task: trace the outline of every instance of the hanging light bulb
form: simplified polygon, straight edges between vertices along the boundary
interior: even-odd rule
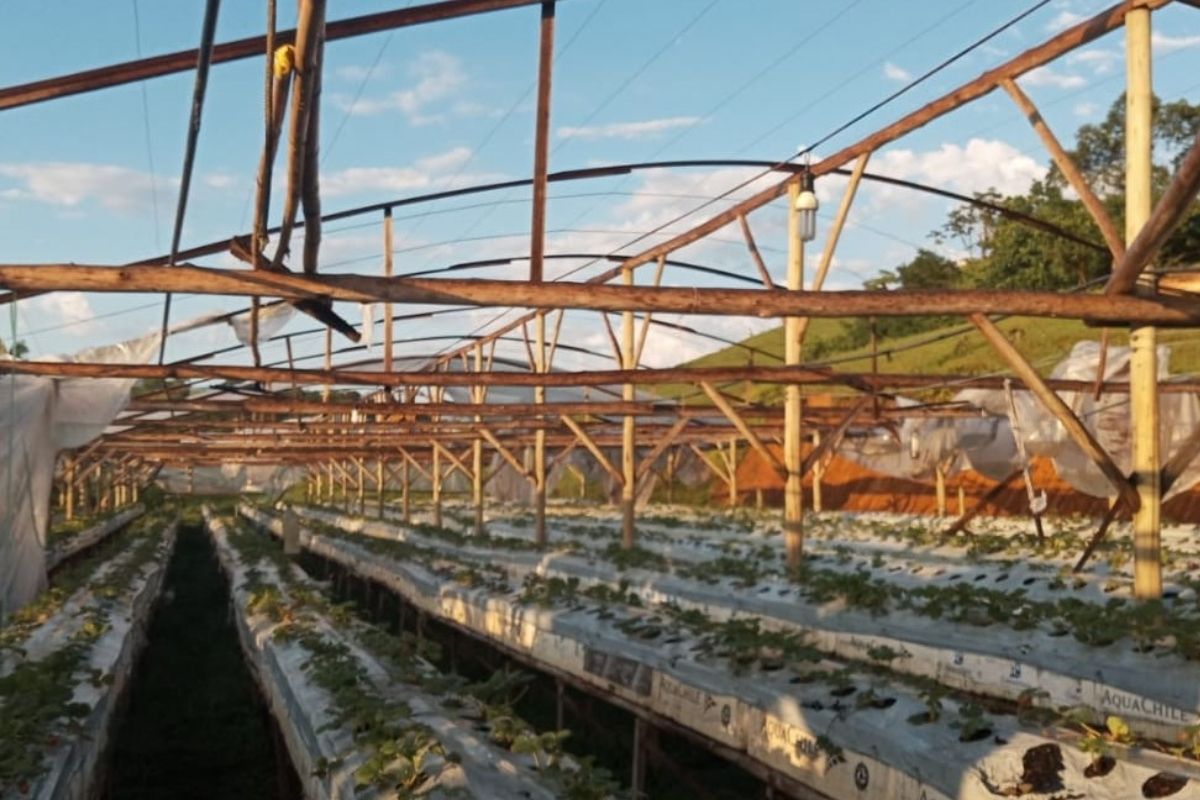
[[[795,209],[798,213],[799,220],[799,237],[801,241],[810,241],[814,239],[816,234],[816,217],[819,203],[814,190],[814,178],[806,164],[801,180],[801,190],[796,200]]]

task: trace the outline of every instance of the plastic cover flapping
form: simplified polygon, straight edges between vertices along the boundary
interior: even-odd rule
[[[940,463],[947,474],[970,468],[996,481],[1006,477],[1022,465],[1010,422],[1008,401],[1004,390],[971,389],[959,392],[953,400],[979,408],[980,418],[930,419],[911,418],[892,428],[876,427],[847,437],[838,454],[881,474],[905,478],[928,478]],[[1028,454],[1052,459],[1059,476],[1078,492],[1097,497],[1116,496],[1116,489],[1070,437],[1060,422],[1027,390],[1013,391],[1013,399]],[[1101,393],[1098,399],[1092,391],[1064,391],[1058,393],[1122,471],[1129,473],[1131,462],[1128,393]],[[1193,394],[1160,393],[1160,449],[1164,462],[1200,422],[1200,403]],[[1094,341],[1077,342],[1070,354],[1051,371],[1051,378],[1095,382],[1100,358],[1100,345]],[[1130,348],[1109,346],[1105,361],[1104,381],[1128,381]],[[1193,462],[1170,488],[1167,498],[1200,483],[1200,463]],[[1159,381],[1169,382],[1169,347],[1158,347]],[[902,400],[901,406],[913,406],[912,400]]]
[[[49,521],[49,500],[58,450],[80,447],[99,436],[127,402],[133,379],[60,379],[9,374],[0,379],[0,446],[4,458],[0,463],[0,620],[29,601],[46,586],[44,545]],[[114,345],[86,349],[68,357],[52,357],[45,360],[103,363],[145,363],[156,350],[161,337],[154,335]]]
[[[294,313],[294,308],[285,302],[260,308],[258,323],[258,341],[262,342],[278,334],[291,319]],[[239,342],[244,345],[250,345],[251,312],[246,312],[229,317],[228,322]]]

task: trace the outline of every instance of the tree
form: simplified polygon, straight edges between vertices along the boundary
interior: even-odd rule
[[[1111,256],[1104,248],[1088,246],[1004,216],[988,208],[966,206],[951,211],[945,225],[933,234],[935,241],[955,240],[973,255],[961,266],[966,285],[988,288],[1068,290],[1105,277],[1111,269]],[[1101,122],[1080,127],[1072,158],[1120,230],[1124,219],[1124,95],[1116,99]],[[1045,220],[1079,238],[1100,244],[1102,240],[1094,221],[1081,202],[1069,194],[1068,183],[1053,163],[1044,180],[1036,181],[1024,195],[1004,196],[992,191],[976,195],[992,203]],[[1178,165],[1200,129],[1200,107],[1183,100],[1164,104],[1156,98],[1153,103],[1155,163],[1152,176],[1154,195],[1163,193]],[[1200,208],[1195,207],[1159,254],[1160,264],[1191,264],[1200,258]]]
[[[29,351],[28,345],[22,340],[16,340],[10,350],[5,346],[4,342],[0,339],[0,356],[9,355],[15,359],[21,359],[28,355]]]

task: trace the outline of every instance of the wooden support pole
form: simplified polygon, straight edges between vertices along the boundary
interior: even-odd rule
[[[625,414],[622,427],[621,494],[622,532],[621,546],[625,549],[631,549],[635,542],[635,522],[637,489],[635,416]],[[635,357],[634,320],[632,311],[622,312],[621,339],[622,369],[627,370],[636,370]],[[634,384],[625,382],[622,389],[622,399],[631,403],[635,398]],[[634,278],[632,267],[621,271],[624,286],[632,287]]]
[[[994,349],[1017,375],[1025,385],[1058,420],[1071,438],[1108,479],[1130,507],[1137,508],[1139,501],[1137,492],[1109,455],[1057,393],[1047,385],[1035,369],[1007,339],[1001,331],[984,314],[972,314],[970,320]]]
[[[965,499],[965,490],[963,485],[960,482],[957,488],[958,508],[957,513],[959,517],[963,516],[966,512]]]
[[[729,499],[728,503],[731,511],[736,508],[738,501],[737,460],[737,438],[731,437],[728,444],[729,449],[729,453],[727,457],[727,467],[730,478],[728,485]]]
[[[812,505],[814,513],[819,513],[823,512],[822,481],[823,473],[824,469],[819,458],[812,462],[813,479],[812,486]],[[813,451],[815,453],[820,449],[821,443],[821,435],[820,430],[814,430],[812,437]]]
[[[646,754],[645,740],[646,736],[646,722],[639,716],[635,716],[633,738],[631,772],[631,800],[645,800]]]
[[[341,480],[340,484],[342,505],[346,511],[350,511],[349,476],[348,472],[342,464],[338,461],[337,466],[340,472]]]
[[[965,530],[968,524],[983,511],[986,505],[1000,495],[1009,484],[1023,474],[1023,468],[1018,468],[997,483],[985,493],[971,510],[960,515],[959,519],[942,534],[944,538],[949,538]]]
[[[365,483],[366,477],[365,458],[355,458],[358,469],[357,501],[360,515],[365,517]]]
[[[411,523],[411,494],[410,489],[411,477],[409,462],[406,457],[402,462],[402,508],[403,520],[406,525]]]
[[[440,461],[440,449],[435,447],[432,451],[431,457],[432,461],[431,471],[432,489],[433,521],[434,527],[442,527],[442,475]]]
[[[742,232],[749,252],[765,288],[770,289],[776,288],[755,241],[746,216],[743,214],[738,217]]]
[[[616,468],[606,456],[591,436],[573,419],[562,415],[561,420],[576,436],[585,447],[592,454],[603,469],[610,474],[619,485],[624,485],[625,475],[623,471]]]
[[[391,302],[384,302],[383,307],[383,359],[384,371],[390,374],[393,370],[393,344],[394,334],[393,307]],[[393,255],[393,216],[391,207],[384,209],[383,226],[383,243],[384,257],[383,272],[385,278],[391,278],[394,270]]]
[[[738,431],[772,468],[781,474],[786,474],[786,469],[776,456],[761,440],[753,430],[737,412],[724,396],[709,382],[700,382],[700,387],[720,411],[725,415]]]
[[[474,510],[474,535],[481,538],[485,532],[484,519],[485,513],[484,504],[483,439],[477,435],[472,442],[472,490]],[[477,342],[474,347],[474,369],[477,373],[482,372],[483,365],[482,344]],[[481,404],[484,399],[484,388],[480,386],[472,389],[473,399],[476,404]],[[477,425],[482,425],[482,416],[476,414],[473,419]]]
[[[535,519],[534,524],[535,542],[540,548],[547,544],[546,515],[546,434],[544,428],[539,427],[535,432],[533,472],[535,480],[534,491]],[[547,373],[545,331],[545,313],[540,313],[535,316],[536,369],[539,374]],[[546,388],[542,383],[534,387],[534,405],[544,405],[546,400]]]
[[[1148,324],[1130,328],[1130,413],[1133,478],[1138,502],[1133,505],[1134,569],[1134,597],[1143,600],[1159,599],[1162,594],[1160,519],[1162,497],[1160,452],[1157,341],[1156,329]],[[1135,241],[1152,214],[1152,118],[1151,25],[1149,8],[1136,7],[1126,13],[1126,159],[1125,228],[1127,247]]]
[[[944,518],[947,512],[947,501],[945,477],[945,471],[940,464],[935,467],[935,484],[937,517]]]
[[[810,291],[818,292],[822,290],[846,221],[871,153],[868,151],[863,153],[857,158],[833,223],[829,231]],[[804,317],[799,322],[797,335],[802,346],[809,324],[809,317]],[[803,279],[797,288],[803,290]],[[803,246],[801,246],[801,259],[803,259]]]
[[[1072,570],[1075,574],[1082,571],[1088,560],[1105,537],[1121,506],[1120,502],[1111,502],[1096,532],[1089,541]]]
[[[532,484],[535,483],[535,478],[516,455],[509,449],[489,430],[485,428],[480,428],[480,433],[513,469]]]
[[[787,569],[793,575],[797,574],[802,564],[803,552],[803,502],[801,448],[802,403],[799,385],[790,384],[785,387],[784,410],[785,414],[784,459],[786,472],[784,498],[784,533]],[[793,292],[803,289],[804,242],[800,238],[798,213],[795,207],[799,192],[799,183],[794,181],[788,186],[788,225],[787,288]],[[787,317],[785,321],[785,364],[797,367],[801,362],[801,342],[802,336],[801,317]]]
[[[1125,247],[1117,230],[1102,202],[1093,191],[1085,178],[1051,130],[1033,103],[1012,78],[1001,79],[1000,84],[1031,124],[1062,174],[1076,193],[1096,224],[1115,259],[1119,259],[1124,255]]]
[[[326,462],[327,492],[326,505],[332,506],[334,501],[334,474],[333,461]]]
[[[64,488],[65,498],[65,503],[64,516],[67,521],[73,520],[75,516],[75,506],[76,502],[75,491],[75,482],[77,461],[75,457],[68,457],[66,469],[66,484]]]
[[[385,487],[384,464],[382,457],[377,457],[376,462],[376,478],[377,500],[377,515],[380,519],[384,519],[385,497]]]
[[[636,478],[641,481],[662,454],[677,438],[690,421],[688,417],[680,417],[649,453],[645,455],[638,466]]]
[[[536,283],[543,282],[544,264],[545,213],[546,204],[549,146],[549,136],[554,40],[555,0],[543,0],[541,7],[539,42],[539,58],[537,92],[537,103],[535,113],[535,130],[530,261],[530,281]]]

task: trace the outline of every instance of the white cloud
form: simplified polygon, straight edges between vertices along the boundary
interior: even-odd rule
[[[1047,86],[1062,89],[1070,89],[1079,88],[1087,85],[1087,81],[1082,75],[1060,72],[1050,67],[1040,67],[1025,74],[1022,79],[1022,83],[1031,86]]]
[[[1083,15],[1067,10],[1062,10],[1051,20],[1046,24],[1045,29],[1047,32],[1056,33],[1077,24],[1085,19]]]
[[[0,163],[0,178],[10,178],[20,185],[0,188],[0,194],[9,199],[30,199],[51,205],[75,208],[89,201],[97,201],[107,210],[125,213],[151,208],[153,188],[157,187],[161,191],[169,188],[177,182],[173,179],[158,178],[154,181],[148,173],[119,166],[84,162],[29,162],[25,163]]]
[[[883,66],[883,74],[886,79],[899,82],[909,82],[912,78],[911,72],[897,65],[888,60]]]
[[[557,128],[557,137],[564,139],[574,138],[587,140],[606,139],[623,139],[628,140],[652,137],[672,129],[692,126],[701,121],[701,117],[689,116],[677,116],[649,120],[585,126],[565,126]]]
[[[1200,45],[1200,35],[1171,36],[1154,30],[1151,40],[1152,47],[1158,54],[1162,54]]]
[[[413,125],[425,125],[445,119],[443,114],[432,111],[430,107],[455,95],[466,85],[467,77],[460,59],[443,51],[431,50],[419,54],[406,70],[414,83],[407,88],[393,92],[381,98],[360,98],[356,101],[343,95],[335,95],[331,98],[340,107],[353,115],[373,115],[391,111],[401,111]]]
[[[105,327],[101,321],[90,319],[96,315],[86,295],[77,291],[47,293],[24,301],[23,308],[29,319],[36,320],[36,324],[39,329],[52,328],[69,323],[75,323],[65,330],[72,336],[94,335],[103,331]]]
[[[1123,61],[1123,55],[1120,51],[1096,48],[1071,53],[1066,58],[1066,63],[1083,65],[1090,69],[1097,75],[1102,75],[1110,73]]]
[[[203,182],[209,187],[220,190],[228,189],[234,187],[238,182],[238,177],[230,173],[222,172],[208,173],[203,178]]]
[[[1085,118],[1091,118],[1099,112],[1100,108],[1096,103],[1088,101],[1083,101],[1074,105],[1073,109],[1073,113],[1077,116]]]
[[[468,173],[461,171],[471,159],[472,151],[466,147],[456,147],[447,151],[419,159],[409,166],[353,167],[321,175],[322,194],[330,197],[372,191],[384,191],[394,193],[433,188],[446,188],[500,179],[499,175],[492,173]]]
[[[889,150],[873,159],[872,169],[886,175],[913,180],[968,194],[993,188],[1005,194],[1014,194],[1026,191],[1034,180],[1044,177],[1047,168],[1002,140],[972,138],[965,147],[947,142],[934,150],[921,152],[905,149]]]

